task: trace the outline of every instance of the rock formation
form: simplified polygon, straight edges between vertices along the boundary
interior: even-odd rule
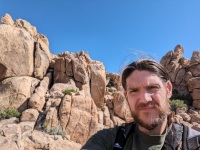
[[[9,14],[5,14],[1,19],[0,32],[0,107],[0,111],[6,110],[6,108],[14,108],[21,112],[20,119],[14,118],[0,120],[0,133],[6,132],[6,134],[0,134],[1,139],[0,146],[6,149],[45,149],[80,149],[81,145],[85,143],[87,139],[100,129],[107,128],[122,124],[126,121],[133,121],[126,101],[122,94],[119,75],[115,74],[106,74],[106,70],[102,62],[92,60],[86,52],[82,51],[77,53],[65,52],[58,55],[50,54],[48,38],[37,32],[36,28],[26,21],[21,19],[14,21]]]
[[[76,53],[72,53],[67,51],[57,55],[50,53],[48,39],[43,34],[37,33],[37,29],[28,22],[21,19],[14,21],[9,14],[5,14],[1,19],[0,32],[0,112],[12,107],[22,113],[19,119],[14,117],[8,119],[0,117],[0,146],[2,149],[17,150],[37,150],[41,149],[52,150],[77,150],[95,133],[100,129],[109,128],[127,122],[133,121],[129,107],[123,93],[123,89],[120,80],[120,75],[112,73],[107,73],[103,63],[90,58],[88,53],[81,51]],[[168,72],[172,81],[175,90],[184,95],[192,94],[194,108],[176,110],[177,114],[175,118],[177,121],[181,121],[195,129],[200,130],[198,123],[200,122],[200,116],[197,111],[200,106],[200,99],[199,95],[200,83],[200,74],[198,70],[200,65],[200,55],[198,51],[194,51],[192,58],[189,60],[182,57],[184,51],[182,46],[177,45],[174,52],[170,51],[162,58],[161,62]]]
[[[194,51],[190,60],[182,57],[182,55],[184,51],[183,47],[181,45],[177,45],[174,50],[174,52],[170,51],[164,56],[162,58],[160,62],[165,67],[168,72],[173,85],[174,90],[177,90],[179,94],[187,96],[190,96],[191,94],[193,101],[193,107],[199,109],[200,109],[200,97],[198,93],[200,92],[200,69],[199,71],[200,63],[200,55],[199,51]]]

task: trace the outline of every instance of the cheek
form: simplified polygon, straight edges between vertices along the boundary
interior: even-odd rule
[[[135,108],[135,100],[131,99],[130,97],[126,97],[129,99],[127,101],[131,110],[134,110]]]
[[[157,102],[160,106],[162,106],[166,105],[167,97],[166,93],[163,93],[161,92],[156,94],[152,97],[153,99],[153,100]]]

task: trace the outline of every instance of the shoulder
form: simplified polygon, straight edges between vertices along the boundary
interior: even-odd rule
[[[188,138],[194,138],[192,137],[200,136],[200,132],[191,128],[188,127]]]
[[[115,128],[104,129],[99,131],[91,137],[90,138],[82,148],[81,150],[93,150],[91,149],[100,150],[112,150],[116,135],[117,135],[117,132],[119,128],[118,126],[113,127]]]
[[[184,132],[187,132],[187,138],[194,138],[192,137],[200,136],[200,132],[196,130],[191,128],[192,127],[188,127],[187,125],[181,123],[182,127],[183,125]],[[179,122],[179,124],[180,124],[180,123]]]
[[[182,128],[183,130],[183,132],[187,132],[187,138],[191,138],[195,136],[200,136],[200,132],[196,130],[191,128],[192,127],[189,127],[186,125],[182,123],[180,123],[174,122],[173,125],[174,129],[175,128],[177,129],[175,130],[180,129]]]
[[[195,149],[199,149],[200,141],[200,132],[197,131],[183,124],[179,124],[181,123],[177,124],[177,123],[174,125],[178,126],[182,125],[183,129],[183,134],[182,139],[183,145],[183,149],[188,149],[190,150]]]
[[[186,138],[188,149],[199,149],[200,141],[200,132],[191,128],[188,127],[187,138]]]

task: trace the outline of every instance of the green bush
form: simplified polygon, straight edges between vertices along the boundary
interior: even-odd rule
[[[188,106],[192,106],[192,104],[193,100],[191,95],[183,95],[179,94],[177,90],[173,90],[172,95],[170,99],[173,100],[177,100],[178,99],[184,101],[184,103]]]
[[[171,100],[169,103],[171,107],[171,108],[174,112],[176,109],[177,108],[188,108],[187,104],[185,104],[183,100],[177,99],[173,99],[175,100]]]
[[[8,119],[14,117],[15,117],[19,118],[21,114],[20,113],[16,108],[7,108],[5,109],[0,111],[0,118],[4,119]]]
[[[62,92],[65,96],[66,95],[72,92],[74,93],[78,92],[76,90],[72,89],[65,89],[67,90],[63,90]]]

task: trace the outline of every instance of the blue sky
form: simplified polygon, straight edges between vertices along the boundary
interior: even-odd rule
[[[148,57],[153,58],[159,61],[169,50],[173,50],[177,44],[181,44],[185,50],[183,57],[190,59],[194,50],[200,50],[200,0],[124,0],[40,0],[0,0],[0,16],[2,16],[6,13],[9,13],[12,17],[15,20],[20,18],[26,20],[36,27],[38,32],[46,35],[49,40],[51,53],[55,53],[58,54],[65,51],[76,52],[83,50],[88,52],[91,58],[103,62],[106,68],[107,72],[112,72],[119,73],[122,67],[131,61],[139,57]]]

